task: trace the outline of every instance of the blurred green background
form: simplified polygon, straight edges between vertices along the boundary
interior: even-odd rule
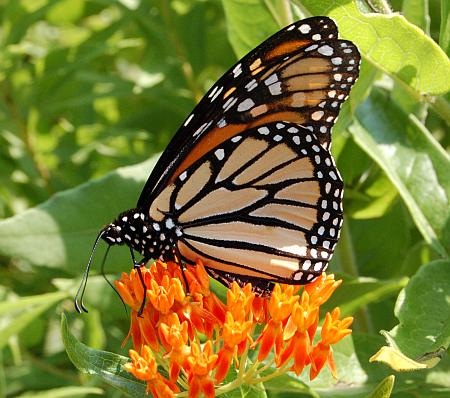
[[[444,0],[393,0],[390,11],[385,1],[315,0],[306,1],[256,0],[191,1],[187,0],[0,0],[0,359],[0,397],[33,397],[124,396],[99,377],[90,377],[78,372],[68,358],[60,335],[60,313],[68,313],[70,331],[88,346],[126,355],[128,349],[119,347],[128,330],[129,319],[115,293],[98,274],[103,249],[98,250],[87,292],[88,315],[74,315],[72,300],[98,231],[122,210],[133,207],[158,155],[207,89],[241,56],[283,26],[305,15],[328,15],[336,20],[342,37],[356,42],[363,56],[361,75],[333,131],[333,152],[346,185],[344,231],[330,270],[346,280],[329,305],[339,305],[345,314],[355,316],[354,335],[340,344],[335,352],[340,378],[338,385],[327,373],[299,393],[287,392],[279,386],[265,386],[264,397],[311,396],[368,397],[388,374],[396,374],[393,397],[450,397],[450,362],[446,356],[434,369],[398,374],[387,366],[367,361],[385,342],[378,332],[387,329],[401,352],[411,358],[449,346],[450,338],[450,159],[450,95],[450,3]],[[132,266],[126,249],[113,248],[105,268],[112,280]]]

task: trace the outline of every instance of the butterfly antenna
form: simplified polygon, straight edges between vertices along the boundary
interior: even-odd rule
[[[109,280],[106,275],[105,270],[106,259],[110,250],[111,246],[108,246],[108,247],[104,255],[101,265],[101,274],[102,276],[108,284],[114,291],[117,295],[121,301],[124,307],[126,314],[128,314],[127,308],[125,303],[124,301],[115,287]]]
[[[103,229],[98,235],[95,241],[90,255],[89,260],[84,272],[83,277],[74,299],[74,304],[75,308],[78,313],[82,313],[82,311],[88,313],[88,311],[84,305],[83,300],[84,295],[87,283],[87,281],[94,254],[96,250],[98,243],[103,235],[105,231]]]

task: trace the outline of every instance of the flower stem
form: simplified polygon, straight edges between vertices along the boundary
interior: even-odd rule
[[[290,361],[287,362],[279,368],[269,374],[268,375],[259,377],[252,380],[251,383],[254,384],[262,382],[264,382],[282,374],[285,373],[290,365]]]

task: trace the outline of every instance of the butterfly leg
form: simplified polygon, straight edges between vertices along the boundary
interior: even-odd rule
[[[136,269],[138,273],[139,278],[143,287],[143,299],[140,307],[138,311],[138,317],[142,317],[142,315],[146,300],[146,292],[147,288],[144,281],[141,270],[141,264],[146,263],[148,260],[144,258],[140,262],[136,261],[133,250],[130,247],[130,251],[132,259],[134,265],[134,269]]]

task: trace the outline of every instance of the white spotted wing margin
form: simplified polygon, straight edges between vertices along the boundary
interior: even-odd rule
[[[342,223],[342,203],[343,184],[331,154],[321,146],[317,138],[306,129],[290,123],[277,122],[255,128],[233,137],[212,150],[188,168],[170,187],[170,213],[181,232],[176,244],[185,262],[192,263],[201,260],[214,277],[225,283],[235,280],[242,283],[249,281],[259,281],[257,290],[268,291],[270,282],[277,282],[293,284],[306,284],[312,281],[326,269],[334,250]]]

